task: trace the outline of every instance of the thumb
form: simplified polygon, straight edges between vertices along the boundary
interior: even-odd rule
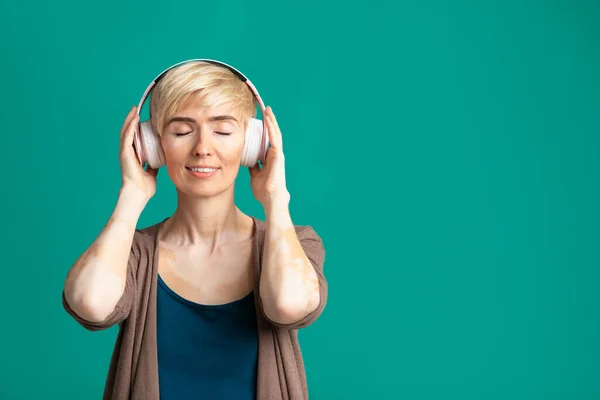
[[[251,177],[252,178],[256,177],[259,173],[260,171],[260,167],[257,163],[255,166],[251,167],[249,167],[249,173]]]
[[[155,177],[157,176],[159,170],[157,167],[156,169],[154,168],[148,167],[146,171],[147,172],[152,176]]]

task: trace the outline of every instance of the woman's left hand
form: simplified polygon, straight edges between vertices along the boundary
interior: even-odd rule
[[[285,163],[282,142],[282,135],[276,119],[270,106],[265,108],[264,122],[267,128],[270,145],[262,170],[258,163],[253,167],[249,168],[251,178],[250,182],[253,194],[258,201],[266,208],[276,204],[288,205],[290,195],[287,189],[285,171]]]

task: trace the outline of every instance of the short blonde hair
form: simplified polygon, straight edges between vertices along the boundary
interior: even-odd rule
[[[165,127],[166,123],[181,107],[185,107],[191,103],[196,102],[203,107],[213,107],[231,102],[233,109],[238,110],[244,132],[247,126],[248,119],[256,115],[256,100],[248,85],[226,67],[203,61],[191,61],[178,66],[170,70],[163,76],[152,90],[150,102],[150,112],[153,129],[160,137]]]

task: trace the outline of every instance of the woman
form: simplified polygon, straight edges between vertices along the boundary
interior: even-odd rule
[[[324,250],[322,241],[311,227],[293,225],[289,210],[290,194],[286,187],[282,136],[272,110],[268,106],[263,116],[271,144],[264,165],[249,168],[253,195],[264,206],[265,222],[245,214],[234,204],[234,183],[240,167],[247,123],[256,111],[255,98],[248,86],[226,67],[194,60],[170,69],[153,89],[150,108],[152,126],[160,139],[167,171],[177,190],[177,207],[172,216],[144,229],[135,229],[140,214],[155,192],[157,169],[141,167],[133,147],[134,134],[140,120],[135,106],[131,109],[122,127],[120,157],[122,184],[115,209],[101,233],[70,269],[64,284],[63,306],[74,319],[88,330],[100,330],[119,324],[119,330],[105,387],[104,399],[307,399],[308,391],[297,331],[319,318],[327,299],[327,283],[323,274]]]

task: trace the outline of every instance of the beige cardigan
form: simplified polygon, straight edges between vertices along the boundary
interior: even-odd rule
[[[158,268],[157,261],[157,233],[166,219],[157,224],[135,231],[129,262],[125,293],[109,317],[99,323],[92,323],[81,318],[70,308],[63,294],[62,299],[63,307],[77,322],[90,331],[106,329],[118,323],[119,329],[107,377],[103,400],[159,400],[156,325],[156,304]],[[286,325],[275,324],[265,316],[259,296],[260,270],[266,223],[253,217],[255,229],[253,257],[255,274],[254,294],[256,303],[259,341],[257,385],[257,400],[293,400],[308,399],[307,383],[297,329],[308,326],[320,316],[326,304],[328,291],[323,269],[325,254],[322,240],[310,226],[295,226],[298,237],[305,252],[315,268],[319,279],[320,289],[320,303],[316,310],[297,323]]]

